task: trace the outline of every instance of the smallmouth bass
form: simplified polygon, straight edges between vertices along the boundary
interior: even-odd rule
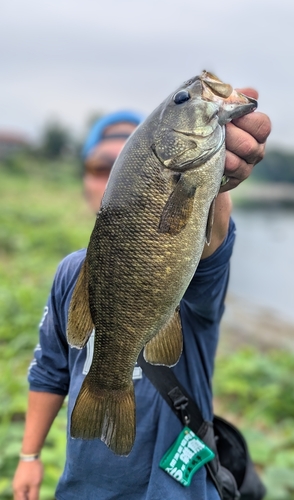
[[[224,172],[225,154],[225,123],[252,111],[258,106],[256,101],[239,93],[210,73],[203,71],[201,75],[188,80],[174,92],[133,132],[113,166],[80,273],[70,302],[67,332],[68,343],[82,349],[95,327],[95,343],[92,365],[83,383],[71,416],[71,437],[88,439],[99,438],[117,454],[129,455],[135,439],[135,405],[132,373],[139,354],[143,348],[146,362],[171,366],[177,363],[182,351],[182,337],[179,304],[197,268],[205,242],[209,242],[212,228],[214,200],[218,193]]]

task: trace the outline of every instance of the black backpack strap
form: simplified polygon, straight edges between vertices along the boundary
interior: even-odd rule
[[[176,377],[173,371],[169,367],[161,365],[153,365],[145,361],[142,351],[141,352],[138,359],[138,363],[141,367],[148,378],[178,417],[184,425],[189,425],[193,431],[202,439],[206,434],[210,424],[204,420],[200,411],[196,404],[188,395],[185,390]]]
[[[183,424],[187,426],[214,451],[216,458],[206,464],[207,469],[222,499],[223,486],[220,482],[219,473],[219,463],[214,436],[213,425],[212,423],[204,420],[200,410],[196,403],[191,399],[184,388],[180,383],[174,373],[169,367],[161,365],[153,365],[145,361],[143,355],[143,351],[141,351],[137,361],[142,370]]]

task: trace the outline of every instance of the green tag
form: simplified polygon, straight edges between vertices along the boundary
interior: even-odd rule
[[[192,430],[187,427],[185,427],[181,432],[176,440],[162,458],[159,465],[165,471],[184,486],[189,486],[191,482],[193,474],[206,463],[214,458],[215,455],[211,449],[200,439],[195,434]]]

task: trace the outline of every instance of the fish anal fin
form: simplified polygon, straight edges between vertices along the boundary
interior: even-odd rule
[[[70,433],[72,438],[91,439],[100,438],[115,454],[128,456],[133,446],[135,438],[135,404],[133,384],[131,383],[127,390],[113,390],[101,389],[94,384],[91,380],[91,370],[84,380],[78,396],[71,416]]]
[[[185,183],[184,174],[182,174],[174,189],[168,199],[161,215],[158,230],[161,233],[168,233],[172,235],[178,234],[187,224],[193,209],[194,197],[196,189],[195,186],[190,186],[188,182]]]
[[[94,326],[90,312],[88,286],[88,268],[87,259],[85,259],[80,271],[72,296],[69,308],[67,328],[67,339],[69,344],[78,348],[84,347],[88,340],[94,328]]]
[[[213,225],[214,220],[215,204],[215,197],[211,204],[209,211],[206,229],[206,244],[209,245],[211,241]]]
[[[182,329],[179,308],[177,308],[174,314],[156,336],[151,339],[145,346],[143,353],[145,360],[151,364],[172,366],[177,363],[181,355],[183,346]]]

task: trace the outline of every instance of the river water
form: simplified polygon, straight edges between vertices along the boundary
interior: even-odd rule
[[[239,298],[263,307],[291,322],[294,322],[294,211],[290,211],[279,209],[256,210],[234,209],[233,217],[237,227],[237,235],[232,260],[229,293]]]

